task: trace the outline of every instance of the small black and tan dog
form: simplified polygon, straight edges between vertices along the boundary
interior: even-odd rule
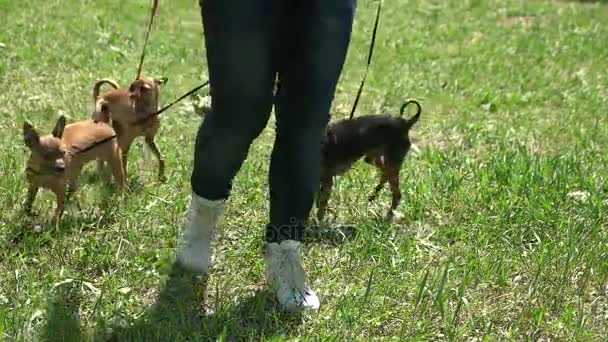
[[[411,146],[409,131],[418,120],[422,109],[419,103],[414,100],[408,100],[401,107],[399,117],[387,114],[361,116],[353,119],[346,119],[335,122],[328,125],[322,145],[321,186],[317,205],[318,209],[317,216],[319,222],[323,220],[333,185],[333,177],[344,174],[352,167],[354,163],[363,158],[366,163],[377,166],[381,173],[380,181],[369,197],[369,201],[373,201],[388,181],[392,195],[392,203],[385,219],[391,221],[402,197],[399,182],[399,174],[402,163]],[[405,110],[409,104],[417,105],[417,111],[409,120],[402,117]]]

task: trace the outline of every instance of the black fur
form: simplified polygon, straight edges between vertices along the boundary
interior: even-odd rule
[[[386,182],[390,183],[393,196],[393,202],[387,218],[392,218],[392,212],[397,206],[401,198],[399,187],[399,170],[404,159],[411,146],[408,132],[418,120],[421,112],[421,108],[418,102],[412,100],[404,103],[401,108],[399,116],[384,114],[362,116],[352,119],[347,119],[335,122],[328,125],[322,144],[321,186],[318,202],[318,219],[323,219],[333,184],[333,177],[346,173],[352,166],[356,162],[363,158],[365,162],[378,167],[382,173],[380,184],[376,188],[369,200],[373,200]],[[415,103],[419,110],[411,119],[402,118],[405,109],[409,103]]]

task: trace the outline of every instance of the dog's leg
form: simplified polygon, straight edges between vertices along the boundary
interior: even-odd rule
[[[67,177],[67,187],[66,196],[68,200],[71,198],[72,194],[76,192],[78,189],[77,175],[78,175],[82,167],[78,167],[76,171],[75,169],[73,174],[72,174]]]
[[[24,210],[27,215],[30,215],[32,212],[33,203],[37,195],[38,191],[39,188],[35,186],[29,186],[28,191],[24,205]]]
[[[164,175],[164,171],[165,165],[159,150],[155,144],[154,140],[154,136],[145,136],[145,142],[147,145],[151,150],[155,156],[159,164],[158,174],[158,178],[161,182],[165,180]]]
[[[56,194],[60,192],[62,196],[65,196],[65,201],[70,201],[73,195],[78,189],[78,185],[77,181],[80,174],[84,165],[79,161],[72,159],[70,161],[70,167],[66,170],[65,177],[67,185],[67,191],[62,185],[61,189],[53,190]]]
[[[369,195],[368,200],[370,202],[374,201],[377,197],[379,193],[384,187],[388,180],[388,176],[386,174],[384,162],[382,157],[376,158],[367,157],[365,161],[375,166],[379,169],[381,176],[379,183],[371,194]]]
[[[97,164],[97,169],[99,176],[100,174],[101,179],[108,183],[109,179],[109,176],[105,161],[102,159],[98,159],[96,160]]]
[[[59,222],[64,210],[65,192],[63,187],[59,186],[59,187],[54,188],[51,190],[55,193],[57,201],[57,204],[53,219],[52,220],[52,224],[56,226]]]
[[[122,153],[121,160],[122,158],[123,175],[126,179],[127,175],[127,162],[128,158],[129,146],[127,146],[122,150],[121,155]]]
[[[399,182],[399,169],[396,167],[387,165],[385,169],[386,174],[392,194],[392,201],[391,206],[386,216],[386,221],[391,221],[394,215],[394,211],[400,203],[402,195],[401,194]]]
[[[321,180],[321,186],[319,196],[319,202],[317,214],[318,221],[323,221],[327,207],[329,199],[330,198],[333,185],[333,177],[323,177]]]
[[[124,155],[118,145],[113,149],[113,153],[109,157],[107,161],[111,168],[113,177],[119,189],[123,189],[126,183],[125,170],[123,167],[125,165]]]
[[[380,180],[378,184],[372,193],[369,195],[368,200],[370,202],[374,201],[377,197],[381,189],[382,190],[383,189],[388,180],[388,177],[384,174],[386,173],[382,172]]]

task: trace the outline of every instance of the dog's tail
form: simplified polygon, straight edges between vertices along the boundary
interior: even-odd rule
[[[119,88],[118,84],[113,80],[108,78],[104,78],[99,80],[94,84],[93,91],[93,100],[96,101],[96,100],[99,95],[101,86],[104,84],[108,84],[115,89]]]
[[[418,120],[420,116],[422,109],[420,103],[415,100],[407,100],[401,107],[400,112],[400,116],[403,116],[404,113],[406,108],[409,104],[415,104],[417,108],[417,112],[414,115],[414,116],[407,120],[408,124],[408,128],[415,124]]]
[[[93,89],[93,108],[92,119],[95,121],[101,121],[109,123],[110,119],[106,101],[103,99],[98,99],[99,95],[101,86],[105,84],[108,84],[115,89],[119,88],[118,84],[114,80],[105,78],[99,80],[94,84]]]

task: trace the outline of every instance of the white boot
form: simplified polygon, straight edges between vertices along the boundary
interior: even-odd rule
[[[267,243],[265,256],[266,274],[267,281],[276,292],[277,299],[281,307],[287,311],[294,311],[302,309],[317,310],[320,305],[319,299],[315,293],[308,285],[306,281],[300,255],[300,249],[301,243],[293,240],[286,240],[279,243]]]
[[[179,264],[192,272],[201,273],[208,273],[212,260],[212,245],[216,236],[217,226],[223,213],[226,201],[222,200],[211,201],[192,193],[190,206],[186,215],[184,232],[178,248],[177,257],[177,261]]]

